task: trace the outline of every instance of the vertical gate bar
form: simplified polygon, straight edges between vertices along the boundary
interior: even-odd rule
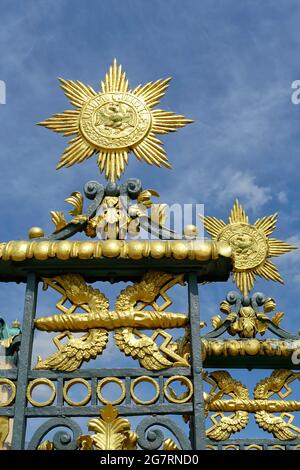
[[[131,389],[130,391],[131,383],[131,378],[129,377],[125,377],[125,388],[126,392],[125,403],[126,405],[130,405],[131,403]]]
[[[98,400],[97,392],[97,388],[98,378],[96,377],[92,377],[91,380],[92,394],[91,401],[91,405],[93,406],[97,406]]]
[[[31,362],[32,348],[34,329],[34,320],[36,308],[38,282],[35,273],[29,273],[27,277],[27,283],[25,296],[24,311],[22,327],[22,337],[19,356],[18,367],[17,390],[15,404],[15,411],[13,428],[12,449],[15,450],[22,450],[25,444],[26,422],[25,414],[26,408],[26,393],[28,377],[28,373],[31,368]]]
[[[63,377],[58,377],[57,380],[56,390],[57,400],[57,407],[62,407],[64,404],[63,395],[63,391],[64,381]]]
[[[159,391],[160,389],[159,396],[159,403],[162,404],[164,403],[164,377],[165,376],[161,375],[159,377]]]
[[[198,289],[197,277],[195,273],[189,273],[188,278],[188,298],[190,322],[191,344],[191,364],[194,389],[193,402],[193,414],[191,422],[192,430],[191,428],[192,445],[194,450],[204,450],[206,441],[205,426],[205,419],[203,393],[202,373],[203,371],[201,349],[200,326],[200,315]]]

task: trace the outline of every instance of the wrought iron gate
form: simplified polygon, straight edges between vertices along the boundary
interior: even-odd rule
[[[94,181],[85,184],[84,194],[90,203],[84,211],[84,195],[76,192],[65,200],[72,205],[68,222],[61,211],[50,212],[56,230],[47,238],[40,227],[30,228],[28,240],[0,244],[0,281],[5,282],[26,282],[26,291],[22,326],[14,324],[10,329],[2,319],[0,337],[9,364],[17,366],[0,370],[1,401],[0,406],[0,448],[4,446],[9,432],[9,419],[13,419],[12,449],[118,449],[195,449],[295,449],[300,447],[299,430],[294,424],[292,412],[300,411],[300,401],[288,398],[292,392],[291,383],[300,378],[298,354],[299,338],[281,329],[282,311],[269,316],[276,308],[275,300],[260,293],[252,293],[256,276],[281,281],[279,273],[270,258],[287,252],[295,247],[270,237],[275,228],[276,216],[264,217],[251,224],[237,200],[226,223],[214,217],[203,217],[204,226],[213,239],[197,239],[196,226],[189,224],[180,235],[165,226],[164,205],[154,204],[151,198],[159,195],[154,190],[143,190],[140,180],[130,179],[119,186],[113,181],[121,176],[130,150],[149,163],[168,163],[154,133],[165,133],[187,124],[189,120],[173,114],[151,109],[165,92],[167,81],[158,81],[129,92],[126,78],[114,62],[102,86],[102,92],[97,94],[79,82],[62,81],[62,86],[74,106],[82,107],[83,111],[73,110],[46,120],[42,125],[67,134],[79,134],[61,159],[60,166],[73,164],[98,151],[100,169],[110,181],[106,186]],[[221,316],[212,316],[213,331],[207,332],[201,311],[197,284],[226,281],[231,273],[240,292],[231,291],[220,305]],[[115,343],[121,352],[139,362],[140,367],[120,368],[86,368],[81,366],[105,352],[110,330],[114,332]],[[58,333],[53,340],[56,350],[48,357],[31,361],[35,330]],[[269,369],[274,371],[256,384],[252,399],[247,387],[228,373],[232,370]],[[60,294],[56,314],[42,317],[36,306],[41,285]],[[187,285],[188,311],[170,312],[172,299],[168,294],[175,285]],[[257,426],[270,435],[265,439],[237,439],[231,436],[247,428],[250,415],[254,415]],[[127,282],[126,287],[118,293],[113,310],[102,290],[102,282]],[[33,392],[39,385],[48,385],[51,396],[42,402],[34,399]],[[155,392],[151,400],[137,395],[136,387],[140,384],[151,384]],[[86,388],[86,397],[77,401],[70,398],[69,391],[77,383]],[[120,395],[109,400],[102,395],[102,388],[111,383],[120,388]],[[39,418],[44,420],[27,442],[26,429],[28,421]],[[126,418],[143,416],[135,431]],[[154,238],[133,240],[142,230],[150,232]],[[75,420],[82,417],[89,418],[88,432]],[[188,423],[188,432],[171,415],[182,416],[182,423]],[[100,240],[72,239],[78,233]],[[185,388],[181,395],[173,389],[176,382]],[[274,335],[263,340],[256,337],[266,333]],[[172,333],[179,329],[184,332],[180,338]],[[53,435],[52,431],[64,427]],[[128,149],[122,147],[127,141]]]

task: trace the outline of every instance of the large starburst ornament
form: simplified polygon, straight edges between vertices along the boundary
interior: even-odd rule
[[[38,124],[68,136],[75,135],[65,150],[56,169],[64,166],[68,167],[85,160],[94,154],[98,154],[98,164],[101,172],[105,172],[105,177],[112,182],[120,178],[128,161],[128,154],[132,151],[139,160],[143,160],[150,165],[163,166],[171,168],[160,140],[156,138],[155,134],[164,134],[174,131],[193,121],[175,113],[153,108],[157,105],[166,92],[170,79],[158,80],[136,88],[133,91],[129,90],[128,81],[121,67],[115,59],[106,76],[105,80],[101,82],[101,91],[97,92],[91,87],[78,81],[60,79],[61,87],[75,109],[64,111]]]
[[[215,240],[225,242],[231,246],[234,259],[233,276],[233,280],[245,297],[254,286],[255,280],[257,275],[266,279],[284,283],[280,275],[277,268],[269,258],[279,256],[296,248],[296,247],[275,238],[269,238],[276,226],[277,218],[277,214],[270,215],[256,220],[255,224],[250,224],[248,217],[237,199],[229,215],[228,225],[223,220],[212,217],[203,217],[202,219],[206,230]]]

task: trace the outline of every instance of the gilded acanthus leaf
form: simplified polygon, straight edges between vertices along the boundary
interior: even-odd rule
[[[77,439],[77,444],[78,450],[93,450],[94,444],[94,442],[91,436],[89,435],[80,435]]]
[[[138,435],[135,432],[131,431],[125,433],[125,439],[123,443],[123,449],[128,450],[136,450],[137,446]]]
[[[165,440],[163,444],[162,450],[167,451],[179,450],[178,449],[178,447],[174,441],[170,438],[169,438]]]
[[[51,219],[55,226],[55,231],[58,231],[65,227],[67,224],[64,215],[62,211],[51,211]]]
[[[99,450],[124,450],[124,445],[130,431],[130,424],[128,420],[123,418],[118,418],[118,411],[113,408],[111,404],[107,404],[100,412],[100,417],[90,420],[88,427],[90,431],[94,431],[94,434],[91,436],[95,446]]]
[[[50,450],[54,450],[54,443],[52,441],[46,440],[44,441],[40,444],[39,445],[37,448],[37,450],[44,450],[48,451]]]
[[[143,191],[138,195],[137,202],[142,204],[146,206],[146,207],[150,207],[153,203],[151,199],[152,195],[153,196],[159,197],[159,193],[156,191],[152,189],[148,189]]]
[[[5,416],[0,416],[0,450],[4,450],[5,448],[5,442],[9,433],[9,418]]]
[[[221,317],[219,316],[221,315],[217,315],[212,317],[211,318],[211,322],[214,329],[217,329],[223,322]]]
[[[273,323],[277,326],[279,326],[284,316],[284,312],[277,312],[272,318],[271,320],[272,322]]]
[[[79,192],[73,192],[69,197],[65,199],[65,201],[73,206],[73,209],[69,211],[69,214],[73,216],[77,216],[82,214],[83,206],[83,197],[81,193]]]
[[[167,209],[167,204],[153,204],[151,208],[151,221],[161,226],[164,226],[166,222],[167,217],[166,213]]]

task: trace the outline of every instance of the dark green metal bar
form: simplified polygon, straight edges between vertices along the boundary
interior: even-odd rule
[[[191,422],[191,436],[193,449],[198,450],[205,450],[205,419],[203,394],[202,373],[203,369],[202,364],[200,331],[200,315],[197,276],[195,273],[190,273],[188,277],[188,295],[190,320],[191,340],[191,359],[193,383],[194,387],[193,404],[193,416]]]
[[[57,406],[63,406],[63,389],[64,381],[62,377],[58,377],[56,385]]]
[[[152,371],[142,368],[135,367],[137,368],[115,368],[107,369],[109,368],[87,369],[79,369],[73,372],[66,372],[43,370],[34,370],[29,372],[29,378],[32,379],[43,377],[50,379],[57,380],[58,377],[62,377],[65,379],[70,379],[78,377],[89,379],[93,377],[101,378],[114,376],[119,378],[132,377],[130,378],[138,377],[143,375],[153,377],[160,377],[158,376],[169,377],[175,375],[191,376],[191,370],[187,367],[182,367],[172,368],[160,371]]]
[[[97,379],[96,377],[92,377],[91,380],[92,395],[91,400],[91,405],[93,406],[97,406],[98,401],[97,394],[96,389],[97,391]]]
[[[22,339],[20,348],[18,368],[17,391],[15,405],[15,413],[13,429],[12,450],[20,450],[24,449],[26,428],[26,419],[25,415],[26,405],[26,393],[28,377],[28,373],[31,367],[31,360],[33,339],[34,327],[34,319],[36,310],[37,292],[38,283],[36,275],[33,273],[29,273],[27,279],[22,330]]]
[[[118,405],[118,411],[121,416],[131,416],[154,415],[175,415],[192,414],[192,404],[188,403],[184,404],[167,404],[169,405],[164,404],[142,405]],[[59,407],[55,406],[39,407],[32,407],[26,408],[26,417],[59,417],[63,416],[74,417],[92,417],[99,416],[99,410],[104,406],[102,405],[93,406],[90,405],[86,406],[71,406]]]

